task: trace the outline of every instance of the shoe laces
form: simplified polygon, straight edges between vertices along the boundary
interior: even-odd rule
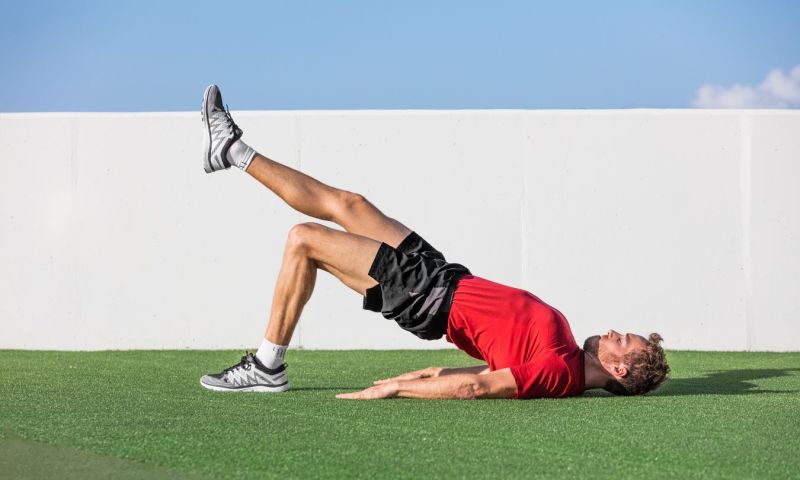
[[[249,370],[252,366],[252,361],[250,360],[251,354],[247,352],[241,359],[239,363],[223,370],[223,373],[227,375],[229,373],[233,371],[239,369]]]
[[[226,103],[225,114],[225,122],[226,126],[231,133],[234,134],[237,129],[237,127],[231,116],[228,105]]]
[[[225,110],[218,111],[219,114],[215,116],[214,120],[215,126],[223,126],[229,135],[233,136],[237,134],[238,128],[231,116],[227,103],[225,106]]]

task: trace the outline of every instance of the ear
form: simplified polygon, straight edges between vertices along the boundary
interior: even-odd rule
[[[623,378],[628,375],[628,370],[626,366],[625,365],[620,363],[621,364],[614,365],[612,371],[613,376],[616,378]]]

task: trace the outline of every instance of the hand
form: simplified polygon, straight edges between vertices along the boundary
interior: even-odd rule
[[[336,398],[340,399],[363,400],[368,400],[390,398],[396,396],[397,391],[394,383],[384,383],[357,392],[337,394]]]
[[[434,367],[430,367],[425,369],[409,372],[398,376],[385,379],[380,379],[373,382],[376,385],[380,385],[388,382],[395,381],[413,380],[423,378],[436,377],[441,370],[442,369]]]

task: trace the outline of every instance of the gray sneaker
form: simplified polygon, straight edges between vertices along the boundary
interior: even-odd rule
[[[289,389],[288,376],[286,370],[287,365],[283,364],[275,369],[266,368],[252,353],[246,353],[238,364],[225,369],[221,373],[204,375],[200,380],[200,384],[205,388],[216,391],[237,392],[282,392]]]
[[[231,164],[228,160],[227,156],[230,146],[241,137],[243,132],[234,122],[228,110],[224,107],[220,90],[216,85],[212,84],[207,87],[205,91],[201,111],[202,119],[205,128],[204,135],[204,168],[206,173],[230,168]]]

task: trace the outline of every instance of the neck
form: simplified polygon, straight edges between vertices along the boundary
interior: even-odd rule
[[[602,365],[598,358],[594,355],[584,351],[584,361],[585,389],[603,388],[605,386],[608,379],[612,378],[612,376]]]

